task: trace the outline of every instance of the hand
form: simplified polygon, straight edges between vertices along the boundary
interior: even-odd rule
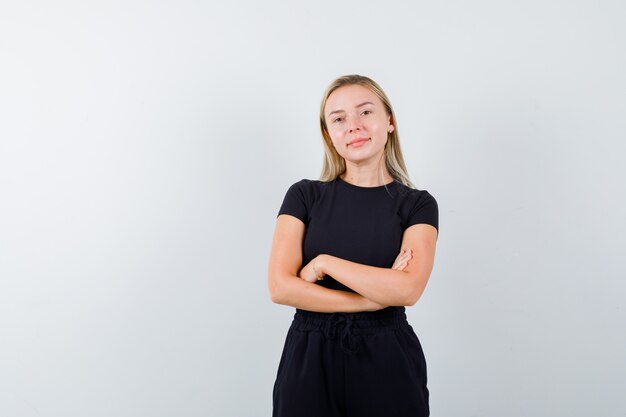
[[[298,274],[299,277],[306,281],[314,283],[319,280],[322,280],[325,275],[319,268],[316,268],[316,261],[319,256],[314,258],[303,268],[302,268]]]
[[[391,268],[391,269],[404,270],[408,264],[409,260],[413,259],[412,258],[412,249],[406,250],[407,249],[402,249],[393,264]]]

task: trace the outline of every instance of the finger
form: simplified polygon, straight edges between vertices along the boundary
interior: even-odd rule
[[[407,252],[404,252],[399,255],[396,258],[393,264],[392,268],[394,267],[398,267],[400,264],[401,263],[409,260],[412,256],[411,254]]]

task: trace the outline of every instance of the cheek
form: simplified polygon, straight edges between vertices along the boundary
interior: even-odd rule
[[[338,134],[331,132],[333,131],[329,131],[329,134],[332,147],[334,147],[337,151],[341,153],[344,145],[342,145],[342,139],[341,135],[336,135]]]
[[[342,138],[344,134],[344,133],[343,129],[337,128],[329,128],[328,131],[329,135],[333,142],[334,142]]]
[[[382,137],[386,137],[388,133],[387,128],[386,122],[384,121],[382,122],[377,122],[372,125],[372,131],[378,136]]]
[[[378,131],[384,128],[385,124],[386,121],[383,119],[377,118],[379,119],[372,120],[372,122],[370,126],[372,130]]]

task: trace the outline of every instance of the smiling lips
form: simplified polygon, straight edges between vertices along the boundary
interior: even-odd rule
[[[348,143],[348,146],[357,147],[359,147],[365,143],[370,139],[368,138],[357,138],[352,141]]]

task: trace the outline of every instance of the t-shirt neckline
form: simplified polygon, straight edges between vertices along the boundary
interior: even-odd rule
[[[338,176],[336,178],[336,182],[348,188],[350,188],[356,190],[362,190],[371,191],[382,190],[390,186],[396,182],[395,178],[389,183],[382,185],[378,186],[368,187],[358,186],[347,182],[342,179]]]

